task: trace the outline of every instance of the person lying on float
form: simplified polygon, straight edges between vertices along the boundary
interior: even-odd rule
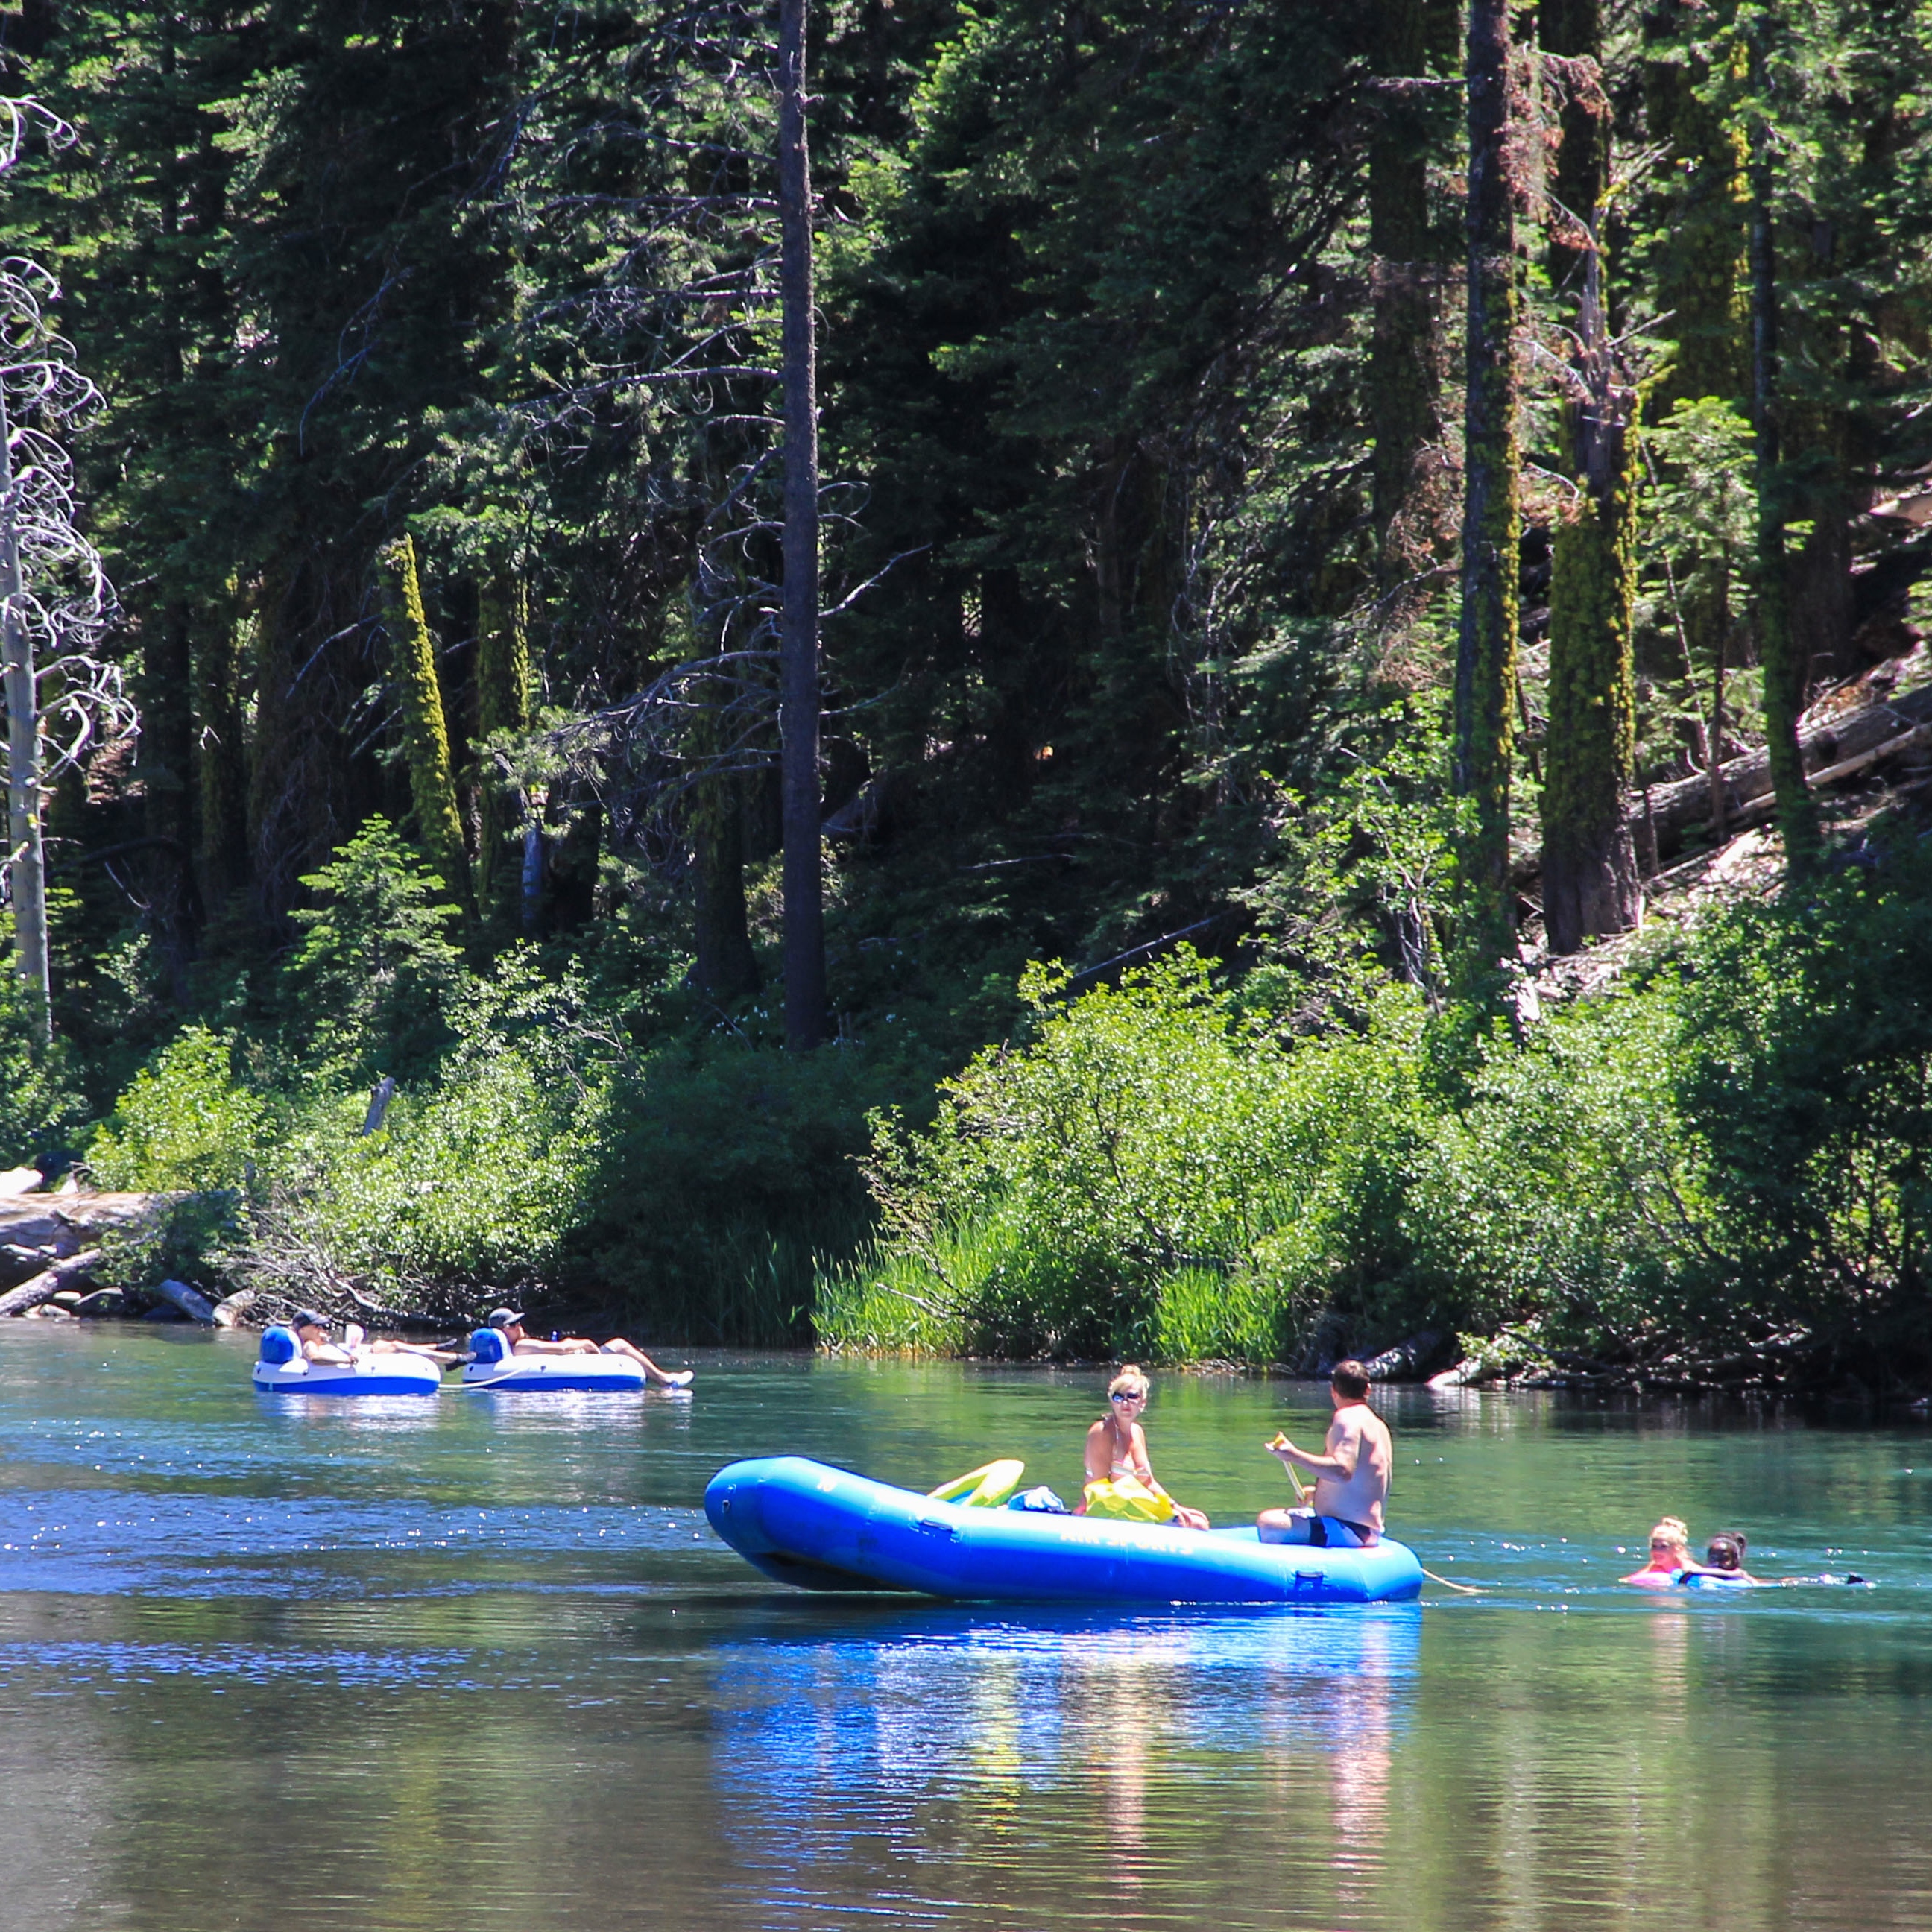
[[[640,1365],[647,1377],[671,1389],[688,1387],[695,1378],[693,1371],[665,1372],[646,1354],[622,1337],[614,1337],[602,1345],[584,1337],[565,1337],[543,1341],[527,1335],[522,1312],[500,1307],[488,1316],[488,1325],[502,1334],[512,1354],[524,1355],[607,1353],[628,1357]]]
[[[331,1340],[327,1318],[312,1310],[297,1310],[289,1324],[296,1334],[302,1358],[314,1363],[341,1366],[352,1365],[360,1356],[397,1353],[412,1354],[446,1365],[463,1359],[460,1355],[422,1345],[399,1342],[383,1337],[367,1341],[360,1327],[351,1324],[341,1344]]]
[[[1298,1469],[1316,1477],[1312,1505],[1263,1510],[1256,1520],[1261,1541],[1338,1548],[1372,1548],[1383,1534],[1393,1460],[1391,1436],[1385,1423],[1367,1404],[1369,1378],[1360,1362],[1351,1359],[1336,1364],[1331,1377],[1330,1397],[1334,1413],[1322,1454],[1300,1450],[1282,1432],[1266,1445],[1291,1473]]]

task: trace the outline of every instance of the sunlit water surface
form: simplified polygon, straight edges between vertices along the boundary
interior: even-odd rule
[[[699,1505],[708,1475],[737,1455],[794,1449],[922,1488],[1006,1453],[1070,1494],[1101,1383],[1091,1375],[699,1355],[694,1394],[308,1404],[254,1396],[242,1337],[2,1324],[0,1360],[0,1928],[336,1928],[379,1932],[633,1927],[1337,1928],[1932,1928],[1932,1431],[1536,1398],[1389,1394],[1400,1452],[1393,1521],[1431,1568],[1485,1592],[1364,1611],[1094,1614],[806,1597],[766,1583],[710,1536]],[[1231,1522],[1281,1498],[1261,1439],[1278,1426],[1315,1440],[1325,1405],[1316,1387],[1166,1376],[1148,1418],[1156,1468],[1175,1492]],[[1651,1600],[1613,1584],[1662,1512],[1748,1531],[1763,1574],[1858,1570],[1880,1587],[1766,1591],[1744,1600]]]

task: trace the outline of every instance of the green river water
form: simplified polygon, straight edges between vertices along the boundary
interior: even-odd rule
[[[922,1489],[1000,1454],[1071,1496],[1104,1380],[1097,1374],[698,1354],[691,1396],[440,1399],[334,1406],[255,1396],[248,1340],[176,1330],[0,1323],[0,1928],[377,1932],[857,1927],[1333,1928],[1932,1927],[1932,1430],[1538,1396],[1385,1392],[1398,1448],[1390,1525],[1435,1569],[1486,1592],[1360,1611],[1096,1614],[806,1597],[766,1582],[710,1535],[700,1507],[708,1476],[737,1456],[793,1450]],[[1230,1522],[1282,1497],[1261,1441],[1277,1426],[1316,1441],[1327,1406],[1317,1385],[1164,1376],[1147,1417],[1155,1468],[1175,1494]],[[1654,1600],[1614,1585],[1661,1513],[1748,1532],[1760,1574],[1857,1570],[1879,1586]]]

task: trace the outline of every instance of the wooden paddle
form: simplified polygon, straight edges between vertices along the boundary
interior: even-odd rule
[[[1294,1492],[1298,1505],[1306,1504],[1312,1492],[1312,1486],[1303,1484],[1292,1465],[1284,1462],[1282,1466],[1286,1472]],[[1263,1446],[1271,1451],[1286,1448],[1289,1445],[1285,1433],[1278,1431],[1274,1438]]]

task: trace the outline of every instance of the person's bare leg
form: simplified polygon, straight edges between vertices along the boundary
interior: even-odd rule
[[[1262,1512],[1257,1519],[1258,1539],[1263,1543],[1308,1544],[1312,1514],[1308,1510],[1275,1508]]]
[[[615,1337],[604,1345],[605,1352],[626,1355],[640,1363],[648,1376],[669,1387],[687,1387],[694,1378],[690,1371],[674,1374],[663,1371],[649,1356],[622,1337]]]

